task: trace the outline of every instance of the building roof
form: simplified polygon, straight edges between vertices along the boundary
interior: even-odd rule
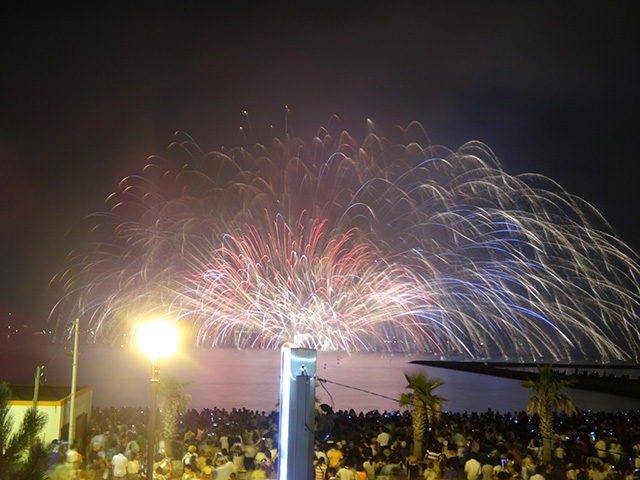
[[[70,396],[71,390],[70,386],[45,386],[43,385],[39,387],[38,398],[38,402],[49,401],[61,401]],[[17,401],[32,401],[34,394],[34,385],[13,385],[9,384],[8,386],[12,393],[11,401],[9,403]],[[76,391],[76,395],[82,395],[92,390],[92,387],[77,387]]]

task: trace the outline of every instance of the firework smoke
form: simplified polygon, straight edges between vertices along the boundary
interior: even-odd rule
[[[292,136],[263,145],[204,154],[187,138],[171,145],[171,161],[153,156],[139,175],[127,177],[107,200],[108,209],[85,220],[93,240],[69,257],[68,268],[55,277],[66,293],[51,311],[62,332],[76,316],[93,332],[95,341],[121,342],[143,318],[163,316],[188,327],[199,345],[250,348],[277,348],[285,344],[328,350],[392,352],[423,352],[479,359],[638,361],[640,356],[639,263],[637,255],[612,234],[605,220],[587,202],[572,195],[548,178],[530,174],[513,176],[504,172],[494,154],[483,144],[471,141],[455,152],[408,139],[422,128],[412,123],[397,142],[371,133],[360,143],[344,132],[334,137],[324,130],[307,144]]]

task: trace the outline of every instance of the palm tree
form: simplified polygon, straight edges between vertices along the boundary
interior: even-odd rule
[[[551,460],[551,441],[553,433],[553,421],[555,412],[573,415],[578,413],[570,398],[561,391],[575,384],[578,380],[561,380],[553,377],[552,364],[542,365],[538,366],[539,375],[536,381],[529,379],[523,382],[523,386],[534,393],[527,406],[526,412],[529,417],[534,417],[537,412],[539,419],[539,428],[543,441],[543,461],[547,462]]]
[[[11,397],[11,391],[6,383],[0,383],[0,480],[43,480],[48,462],[49,448],[45,447],[39,435],[46,423],[46,415],[31,408],[27,410],[20,426],[12,434],[13,419],[10,413],[8,404]]]
[[[442,404],[448,400],[432,393],[434,389],[444,384],[443,380],[436,378],[429,378],[421,373],[405,373],[405,377],[408,383],[407,388],[413,390],[409,393],[403,393],[400,398],[399,402],[400,406],[412,408],[413,440],[413,455],[422,460],[422,446],[426,427],[425,418],[431,425],[434,415],[438,413]]]
[[[159,406],[162,413],[162,422],[161,435],[165,442],[165,449],[167,456],[171,457],[173,453],[171,450],[171,443],[177,432],[177,426],[179,415],[185,413],[192,396],[182,390],[193,383],[192,381],[178,382],[172,375],[165,375],[159,380],[158,387],[158,394],[161,400]]]

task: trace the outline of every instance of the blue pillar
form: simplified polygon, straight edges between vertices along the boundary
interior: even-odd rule
[[[313,480],[314,476],[313,466],[314,446],[315,398],[316,362],[317,354],[316,350],[298,348],[282,347],[280,409],[278,480]]]

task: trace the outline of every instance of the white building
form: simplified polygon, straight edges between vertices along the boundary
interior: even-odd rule
[[[46,445],[53,440],[67,440],[70,414],[71,389],[67,386],[40,386],[37,404],[38,411],[47,414],[47,423],[40,436]],[[80,387],[76,389],[75,410],[75,438],[80,448],[84,451],[83,441],[87,432],[87,425],[91,415],[93,387]],[[13,430],[17,429],[21,423],[26,411],[33,406],[34,385],[9,385],[12,395],[9,405],[9,411],[13,418]]]

